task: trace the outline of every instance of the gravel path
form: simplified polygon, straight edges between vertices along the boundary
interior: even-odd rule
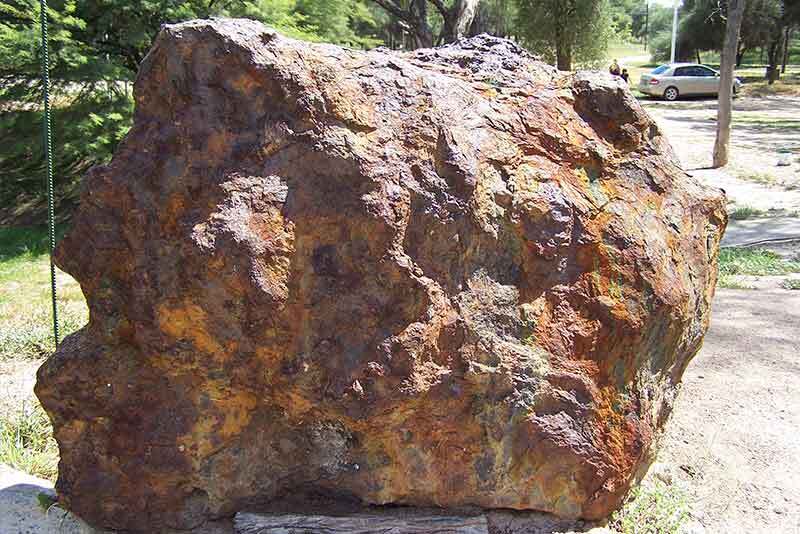
[[[751,244],[768,239],[780,239],[787,240],[791,239],[800,240],[800,217],[759,217],[750,219],[730,221],[722,242],[723,246],[733,246]]]

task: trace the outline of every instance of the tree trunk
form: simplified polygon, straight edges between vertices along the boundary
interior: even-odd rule
[[[437,40],[437,44],[444,44],[453,42],[467,35],[477,13],[480,0],[456,0],[443,16],[442,28]]]
[[[404,48],[422,48],[432,47],[434,43],[434,36],[428,20],[428,0],[410,0],[405,7],[394,0],[372,0],[395,20],[400,31]]]
[[[454,41],[467,35],[478,10],[479,0],[456,0],[451,10],[453,14],[453,21]]]
[[[777,31],[769,45],[767,53],[768,57],[768,65],[766,71],[766,77],[769,84],[773,84],[780,76],[781,72],[780,67],[784,49],[785,26],[781,26]],[[788,24],[788,22],[784,22],[783,24]]]
[[[718,100],[718,114],[716,138],[713,156],[713,167],[720,167],[728,164],[732,107],[733,74],[737,47],[745,4],[745,0],[730,0],[724,45],[721,56],[719,93]]]
[[[427,26],[416,28],[412,36],[413,48],[429,48],[434,46],[434,39],[433,34],[430,30]]]
[[[780,76],[779,63],[779,56],[782,50],[782,44],[783,32],[781,29],[778,37],[770,43],[767,53],[767,59],[768,63],[765,75],[770,85],[774,83]]]
[[[745,54],[747,50],[747,48],[741,48],[737,51],[736,56],[736,68],[741,67],[742,62]]]
[[[571,42],[563,25],[560,20],[555,20],[555,37],[556,65],[559,71],[572,71],[572,57]]]
[[[415,22],[414,25],[415,48],[423,48],[432,47],[434,44],[434,37],[433,32],[428,22],[428,0],[412,0],[409,7]]]
[[[557,64],[558,70],[565,71],[572,71],[572,58],[571,47],[569,43],[562,43],[557,46],[556,54]]]
[[[789,54],[789,47],[791,36],[791,28],[787,25],[785,32],[784,41],[784,46],[782,62],[781,73],[786,73],[786,67],[788,62]]]

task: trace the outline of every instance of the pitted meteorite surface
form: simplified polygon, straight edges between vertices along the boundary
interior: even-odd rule
[[[58,488],[63,503],[95,525],[149,531],[166,526],[185,528],[289,492],[318,490],[378,503],[537,509],[565,516],[602,517],[619,505],[668,413],[683,370],[702,342],[715,283],[718,246],[726,221],[723,194],[701,186],[680,170],[658,129],[622,84],[603,74],[561,74],[505,40],[482,36],[432,50],[362,52],[287,39],[252,21],[219,19],[165,26],[142,66],[135,87],[135,124],[110,164],[89,171],[72,229],[57,249],[57,264],[80,282],[92,312],[88,326],[68,338],[40,370],[36,391],[53,421],[62,456]]]

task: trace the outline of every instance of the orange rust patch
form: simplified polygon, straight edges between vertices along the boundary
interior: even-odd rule
[[[162,225],[166,233],[175,233],[178,228],[178,220],[185,210],[185,197],[183,194],[175,193],[170,196],[166,206],[162,214]]]
[[[56,424],[64,459],[59,485],[76,512],[96,523],[144,533],[238,509],[245,502],[266,500],[314,481],[339,495],[405,504],[531,508],[593,519],[612,512],[669,409],[676,384],[707,326],[718,244],[725,216],[723,196],[695,184],[675,167],[656,127],[628,94],[603,80],[563,75],[486,36],[436,52],[369,54],[284,39],[251,22],[197,21],[164,29],[137,82],[137,124],[109,165],[96,167],[87,178],[90,202],[83,202],[58,258],[85,288],[92,312],[91,325],[67,339],[39,374],[41,399]],[[126,320],[135,334],[127,344],[117,335]],[[474,84],[494,76],[499,94]],[[96,416],[114,404],[108,421]],[[653,135],[639,137],[645,122]],[[207,66],[195,77],[191,65]]]
[[[213,381],[204,383],[194,396],[194,403],[197,407],[197,413],[203,413],[203,417],[198,418],[189,434],[179,437],[177,446],[195,453],[195,458],[202,458],[207,456],[220,448],[230,439],[239,435],[250,422],[253,411],[257,405],[257,398],[249,392],[240,390],[233,390],[226,384]]]
[[[207,332],[206,313],[202,308],[194,304],[188,303],[172,308],[163,302],[158,308],[157,313],[159,327],[163,332],[176,339],[189,339],[198,350],[217,356],[224,354],[224,349],[215,338]]]
[[[261,87],[258,81],[256,81],[247,71],[241,71],[235,77],[228,78],[228,82],[232,88],[248,96],[252,95],[255,91]]]
[[[622,410],[615,410],[614,405],[622,401],[617,390],[612,386],[605,386],[600,391],[600,401],[597,408],[596,423],[602,431],[605,448],[621,475],[631,472],[632,467],[639,461],[643,452],[649,445],[652,436],[639,419],[629,419]],[[639,421],[638,425],[633,421]]]

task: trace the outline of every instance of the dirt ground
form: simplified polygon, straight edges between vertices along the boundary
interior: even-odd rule
[[[777,289],[754,291],[719,289],[715,299],[712,324],[702,349],[685,373],[683,389],[677,401],[658,456],[672,479],[688,488],[694,517],[709,533],[800,533],[800,478],[796,467],[800,464],[800,337],[800,292]]]
[[[800,214],[800,97],[774,96],[760,98],[742,97],[736,99],[734,105],[734,120],[731,139],[730,162],[723,170],[710,169],[716,133],[717,100],[713,99],[695,99],[670,102],[646,98],[640,101],[657,121],[670,140],[684,170],[708,184],[723,188],[735,206],[748,206],[765,211],[769,210]]]
[[[36,372],[38,368],[44,360],[33,360],[31,361],[0,361],[0,408],[7,407],[17,407],[18,404],[27,400],[34,402],[33,389],[36,378]]]
[[[652,470],[648,477],[663,477],[688,489],[691,498],[692,514],[700,530],[712,533],[800,533],[800,341],[800,292],[783,289],[769,276],[755,282],[756,290],[717,289],[710,328],[703,347],[685,374],[683,387],[666,430],[659,455],[660,469]],[[784,237],[787,228],[799,228],[800,186],[800,97],[737,98],[734,114],[759,120],[734,122],[730,165],[720,170],[703,169],[710,165],[715,135],[716,100],[693,100],[670,103],[647,100],[643,102],[662,127],[686,170],[705,183],[726,189],[731,208],[750,206],[778,217],[770,220],[731,221],[728,233],[746,235],[754,221],[762,226],[759,238]],[[797,247],[787,252],[785,243],[779,252],[783,255],[799,253]],[[780,158],[789,159],[789,166],[777,166]]]
[[[796,188],[800,186],[800,160],[800,97],[775,95],[769,97],[753,98],[741,97],[734,100],[729,171],[734,177],[774,183]],[[716,133],[717,99],[694,99],[671,102],[648,98],[641,101],[647,110],[656,117],[678,153],[684,168],[688,171],[706,168],[711,164]]]

